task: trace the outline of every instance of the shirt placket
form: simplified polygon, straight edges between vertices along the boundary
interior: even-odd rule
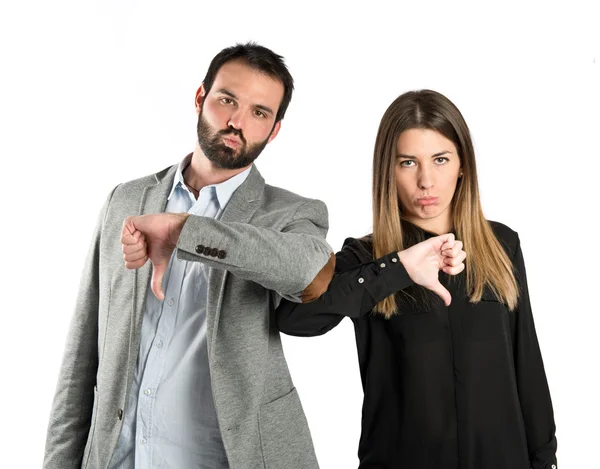
[[[136,445],[136,461],[140,461],[140,467],[152,468],[154,463],[154,439],[159,429],[153,426],[155,407],[155,396],[159,389],[166,361],[166,352],[177,322],[178,309],[184,277],[187,270],[187,262],[178,260],[174,251],[171,258],[165,278],[169,275],[165,287],[165,299],[162,303],[160,317],[154,338],[148,354],[144,373],[140,385],[138,397],[138,439],[139,445]],[[215,216],[217,209],[216,204],[210,203],[215,195],[215,187],[205,187],[200,193],[197,202],[192,205],[191,194],[182,188],[182,209],[194,215]]]
[[[183,269],[182,262],[178,261],[174,252],[170,261],[170,274],[166,285],[165,298],[161,306],[161,314],[153,341],[149,351],[145,369],[141,383],[138,398],[138,442],[139,454],[136,454],[136,460],[147,461],[142,467],[152,468],[154,447],[153,440],[157,429],[153,426],[155,397],[158,391],[165,363],[166,351],[176,323],[178,302],[183,275]]]
[[[159,388],[166,360],[166,352],[177,320],[178,304],[185,267],[185,262],[177,260],[175,250],[171,257],[163,283],[165,299],[160,306],[161,312],[155,335],[149,350],[145,367],[140,384],[138,396],[137,435],[139,445],[136,446],[136,461],[140,461],[140,466],[136,462],[136,467],[144,467],[153,468],[154,448],[153,442],[158,429],[153,426],[155,407],[155,397]],[[189,194],[180,186],[179,202],[177,205],[178,211],[187,211],[192,204]]]

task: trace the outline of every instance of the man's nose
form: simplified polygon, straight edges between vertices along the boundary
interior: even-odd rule
[[[244,123],[244,118],[243,111],[240,109],[235,109],[232,113],[227,124],[228,126],[240,131],[243,129]]]

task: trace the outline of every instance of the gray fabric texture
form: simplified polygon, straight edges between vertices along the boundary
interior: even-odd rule
[[[231,469],[318,468],[306,419],[289,373],[274,318],[274,310],[282,296],[299,303],[302,291],[328,261],[331,249],[325,240],[328,227],[326,205],[318,202],[266,184],[254,165],[249,176],[233,195],[220,220],[190,216],[186,222],[178,243],[177,255],[182,259],[204,263],[209,266],[207,309],[207,343],[216,410]],[[177,164],[156,174],[119,185],[111,192],[102,209],[85,265],[67,340],[49,423],[43,468],[48,469],[86,468],[106,469],[115,447],[122,423],[121,418],[137,359],[144,304],[151,274],[150,262],[138,270],[126,270],[119,239],[126,216],[164,212]],[[198,244],[225,251],[225,258],[195,253]]]

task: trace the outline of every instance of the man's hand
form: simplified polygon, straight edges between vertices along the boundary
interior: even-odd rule
[[[450,275],[458,275],[464,268],[464,260],[466,256],[462,241],[456,241],[454,235],[450,233],[431,238],[415,245],[398,253],[399,258],[413,282],[431,290],[443,299],[447,307],[451,301],[451,296],[447,289],[439,282],[438,275],[440,269]]]
[[[136,269],[142,267],[148,259],[152,262],[153,270],[151,288],[155,296],[160,300],[164,300],[164,294],[162,290],[162,280],[172,254],[175,248],[184,224],[189,214],[185,213],[164,213],[130,217],[124,219],[121,240],[125,263],[127,269]]]

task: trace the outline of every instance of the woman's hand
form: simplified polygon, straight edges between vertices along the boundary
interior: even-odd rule
[[[438,281],[439,269],[450,275],[456,275],[464,270],[464,261],[466,254],[463,248],[463,242],[455,240],[454,234],[450,233],[428,239],[398,253],[399,258],[413,282],[432,291],[442,298],[447,307],[451,301],[451,296],[447,289]]]

